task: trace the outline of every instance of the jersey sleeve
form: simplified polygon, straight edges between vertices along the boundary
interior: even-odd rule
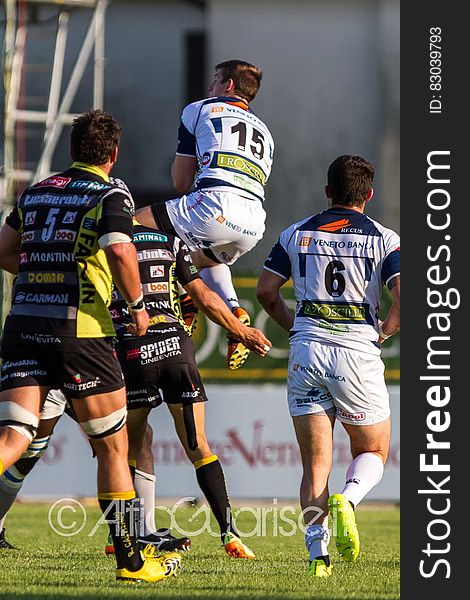
[[[174,250],[176,258],[176,274],[178,281],[183,287],[192,281],[201,278],[196,266],[193,263],[189,249],[179,238],[175,238],[174,246]]]
[[[287,280],[291,277],[292,269],[290,258],[285,248],[285,236],[283,232],[274,246],[264,264],[264,269],[265,269],[278,275]]]
[[[22,223],[17,203],[11,211],[6,218],[5,221],[8,225],[14,229],[19,232],[21,231]]]
[[[118,237],[118,241],[124,241],[127,236],[130,242],[132,241],[133,225],[132,219],[134,214],[134,203],[131,195],[124,190],[119,188],[114,188],[107,193],[102,200],[102,208],[101,215],[98,221],[98,237],[101,241],[105,235],[108,240],[112,234],[123,234]]]
[[[386,230],[384,234],[385,253],[385,257],[383,261],[381,274],[383,283],[386,285],[396,276],[400,274],[400,239],[398,235],[391,230]]]
[[[176,153],[178,155],[185,156],[196,157],[196,134],[195,136],[196,113],[200,110],[193,104],[186,106],[182,114],[178,132],[178,141]]]

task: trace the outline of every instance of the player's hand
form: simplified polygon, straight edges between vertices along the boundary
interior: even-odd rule
[[[266,337],[262,331],[256,328],[252,327],[246,327],[245,325],[243,332],[239,337],[240,341],[249,349],[255,352],[258,356],[264,357],[269,351],[272,346],[271,341]]]
[[[149,316],[147,310],[142,310],[138,312],[130,312],[134,323],[127,325],[127,331],[131,334],[137,336],[143,336],[146,332],[149,325]]]

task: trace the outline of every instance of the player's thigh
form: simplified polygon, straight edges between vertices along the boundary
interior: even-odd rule
[[[329,347],[328,352],[325,375],[328,379],[328,387],[333,396],[336,409],[336,419],[346,424],[373,425],[385,421],[390,417],[389,395],[384,376],[384,363],[379,356],[341,347]]]
[[[349,436],[352,456],[355,458],[360,454],[368,452],[372,452],[380,455],[384,463],[387,458],[390,445],[391,426],[389,417],[385,420],[371,425],[356,425],[343,422],[342,424]]]

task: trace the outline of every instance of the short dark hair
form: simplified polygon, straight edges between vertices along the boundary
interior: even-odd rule
[[[78,116],[74,119],[71,132],[70,145],[72,159],[92,165],[103,165],[109,160],[115,147],[119,145],[121,132],[121,128],[113,116],[99,109],[95,110],[91,110]]]
[[[375,171],[371,163],[362,157],[355,155],[342,155],[335,159],[328,168],[327,181],[333,204],[337,204],[345,206],[362,206],[366,200],[367,193],[371,189]]]
[[[250,102],[254,99],[259,89],[263,73],[261,69],[245,61],[235,59],[219,63],[214,68],[222,70],[222,83],[226,82],[230,79],[234,80],[235,88],[235,93]]]

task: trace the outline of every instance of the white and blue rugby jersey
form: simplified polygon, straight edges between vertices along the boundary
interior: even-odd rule
[[[268,128],[250,109],[248,104],[236,98],[226,97],[215,97],[188,104],[183,111],[178,136],[177,155],[197,157],[198,169],[195,185],[195,189],[229,189],[246,197],[264,200],[264,188],[270,174],[273,159],[274,143]]]
[[[288,280],[292,276],[297,304],[295,319],[291,335],[358,349],[375,354],[381,353],[378,342],[378,309],[383,286],[400,273],[400,239],[396,233],[357,211],[345,208],[332,208],[292,225],[283,231],[264,264],[264,268]]]

